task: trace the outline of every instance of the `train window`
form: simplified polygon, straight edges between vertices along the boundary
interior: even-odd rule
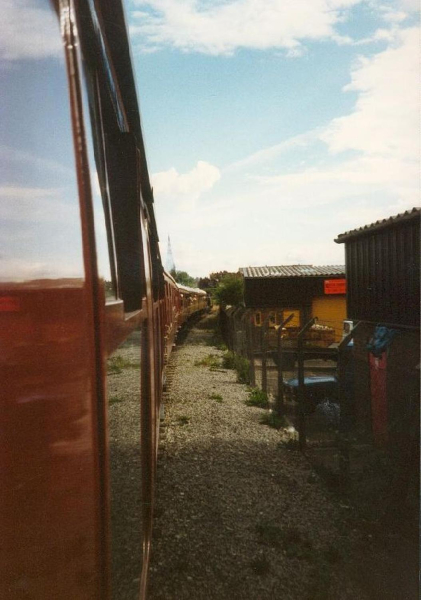
[[[257,326],[261,326],[262,322],[261,312],[260,311],[256,311],[254,314],[254,324]]]
[[[91,186],[92,201],[94,210],[96,251],[98,275],[104,282],[105,295],[107,300],[117,299],[118,294],[118,288],[112,223],[109,198],[108,184],[104,162],[103,147],[103,132],[98,114],[100,109],[93,93],[89,94],[91,102],[89,102],[86,88],[82,93],[82,97],[85,121],[85,137],[87,147]],[[92,86],[96,84],[91,81]],[[90,125],[88,121],[90,116]]]
[[[98,31],[93,27],[91,9],[89,3],[83,4],[80,17],[83,23],[80,34],[83,52],[85,83],[92,129],[93,151],[102,201],[95,204],[98,221],[96,229],[98,260],[105,259],[105,241],[106,237],[112,284],[116,295],[123,300],[126,313],[139,309],[145,292],[144,271],[142,260],[140,224],[140,191],[138,169],[138,152],[134,135],[128,131],[116,84],[110,77],[112,67]]]
[[[75,174],[75,161],[70,116],[67,80],[58,43],[56,54],[35,61],[4,58],[5,67],[2,71],[2,124],[0,132],[0,150],[2,162],[0,177],[1,196],[0,219],[0,257],[2,286],[6,282],[16,282],[23,286],[25,281],[31,281],[31,287],[47,287],[55,285],[54,280],[60,280],[59,287],[83,287],[84,271],[77,182]],[[45,40],[59,39],[59,29],[54,19],[46,18],[40,48]],[[30,12],[23,10],[21,15],[22,27],[31,27]]]
[[[269,327],[275,327],[276,323],[276,313],[273,311],[269,313]]]

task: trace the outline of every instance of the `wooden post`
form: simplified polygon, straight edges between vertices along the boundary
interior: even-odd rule
[[[299,409],[299,446],[302,451],[306,446],[306,428],[305,405],[304,367],[304,336],[308,329],[317,321],[317,317],[314,317],[302,328],[298,335],[298,387]]]

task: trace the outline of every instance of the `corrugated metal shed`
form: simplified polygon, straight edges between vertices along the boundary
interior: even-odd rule
[[[347,295],[348,317],[355,320],[419,327],[420,318],[419,302],[420,296],[420,208],[415,208],[406,212],[348,232],[339,236],[335,241],[339,243],[345,243],[345,248],[348,290]]]
[[[389,217],[361,227],[351,230],[339,235],[334,241],[341,244],[351,238],[371,233],[378,230],[395,225],[398,225],[404,222],[418,217],[419,218],[421,214],[421,208],[416,207],[394,216]]]
[[[297,277],[334,277],[341,276],[345,277],[345,266],[341,265],[318,266],[308,265],[282,265],[280,266],[244,267],[239,269],[245,278],[274,278]]]

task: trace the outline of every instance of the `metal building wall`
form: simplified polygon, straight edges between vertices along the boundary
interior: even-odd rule
[[[346,257],[348,288],[348,315],[350,319],[412,326],[419,326],[419,312],[420,262],[419,217],[354,237],[346,241]]]

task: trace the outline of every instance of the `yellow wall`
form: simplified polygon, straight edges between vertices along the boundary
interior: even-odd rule
[[[312,317],[318,317],[320,325],[327,325],[335,329],[335,339],[338,343],[342,338],[343,322],[346,318],[346,297],[341,295],[333,296],[325,296],[314,298],[312,302]]]

